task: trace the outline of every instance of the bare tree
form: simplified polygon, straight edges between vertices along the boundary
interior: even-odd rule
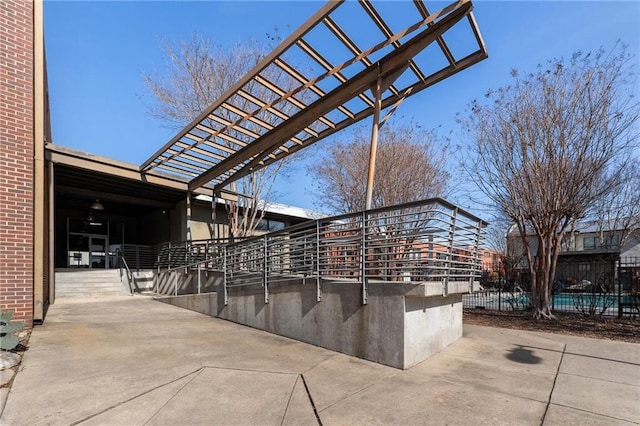
[[[512,225],[509,218],[498,216],[491,221],[491,225],[487,229],[485,241],[489,249],[493,251],[498,256],[497,265],[494,265],[494,269],[499,273],[500,283],[502,287],[505,283],[501,280],[506,280],[507,288],[515,288],[517,279],[525,258],[525,251],[520,239],[514,240],[510,231],[512,231]]]
[[[442,195],[448,187],[449,175],[444,166],[446,160],[447,146],[431,131],[426,131],[414,124],[389,123],[380,129],[373,194],[373,208],[409,202]],[[338,213],[348,213],[364,210],[370,147],[370,131],[364,127],[357,127],[348,142],[338,143],[328,146],[326,153],[317,161],[309,167],[310,174],[314,177],[322,206]]]
[[[599,233],[599,245],[603,247],[616,240],[616,245],[622,249],[630,236],[640,230],[640,159],[633,159],[620,166],[620,182],[615,191],[610,191],[594,203],[595,207],[592,216]]]
[[[191,36],[188,40],[164,44],[163,48],[166,55],[166,71],[162,74],[144,74],[144,80],[155,101],[150,110],[151,115],[162,121],[167,127],[180,129],[207,108],[248,72],[270,51],[269,46],[252,41],[228,47],[219,46],[204,36],[196,34]],[[226,205],[229,221],[229,230],[231,238],[251,235],[264,215],[276,175],[286,166],[287,161],[279,161],[231,184],[229,190],[240,194],[237,202],[227,201]],[[263,71],[268,80],[281,87],[286,88],[293,84],[292,78],[273,66]],[[246,91],[267,100],[274,94],[252,81],[252,87],[245,87]],[[249,101],[235,97],[228,102],[243,110],[250,110]],[[259,132],[258,127],[251,122],[242,125],[249,130]],[[246,135],[238,133],[234,137],[245,142],[249,142]],[[221,117],[230,121],[235,121],[236,117]],[[278,36],[270,37],[271,41],[278,41]],[[210,127],[215,128],[217,123],[211,122]]]
[[[574,221],[590,213],[598,199],[620,187],[622,166],[632,158],[632,146],[636,136],[634,127],[638,119],[639,108],[632,96],[634,75],[629,68],[630,57],[624,47],[617,46],[611,52],[576,53],[569,60],[554,59],[532,73],[522,76],[515,70],[511,73],[515,81],[510,85],[487,93],[488,103],[472,102],[470,117],[462,122],[473,138],[473,161],[467,166],[471,176],[491,202],[515,223],[526,253],[531,281],[532,304],[535,318],[552,318],[550,296],[563,236]],[[536,244],[529,244],[527,234],[535,235]]]

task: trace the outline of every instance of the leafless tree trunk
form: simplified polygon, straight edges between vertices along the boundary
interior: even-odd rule
[[[619,189],[622,166],[632,158],[632,146],[636,139],[635,127],[639,113],[638,104],[632,96],[634,74],[628,69],[629,57],[624,48],[616,46],[611,52],[599,51],[591,54],[575,53],[570,60],[553,60],[524,76],[513,70],[514,83],[487,93],[488,103],[472,102],[470,118],[462,122],[474,139],[474,161],[467,166],[471,176],[491,202],[516,224],[527,256],[531,278],[532,301],[535,318],[552,318],[550,296],[563,236],[573,222],[592,212],[598,199]],[[527,235],[536,235],[537,249],[533,252]]]
[[[417,125],[389,123],[380,130],[372,204],[373,208],[405,203],[442,195],[447,190],[449,175],[444,166],[446,160],[447,148],[445,143],[437,138],[434,132],[422,130]],[[368,129],[361,127],[354,132],[351,141],[333,144],[327,147],[326,154],[308,169],[313,177],[323,206],[337,213],[349,213],[364,210],[370,145],[370,135]]]
[[[149,112],[171,128],[180,129],[207,108],[259,62],[270,51],[269,47],[253,41],[225,48],[214,44],[211,40],[201,35],[193,35],[189,40],[163,44],[167,62],[163,73],[145,74],[144,79],[154,101]],[[239,201],[226,203],[231,238],[250,236],[263,217],[276,175],[285,167],[292,157],[288,157],[284,161],[280,161],[271,166],[231,184],[228,189],[239,194]],[[263,72],[268,79],[284,89],[293,83],[292,78],[283,72],[270,68]],[[255,86],[244,90],[268,100],[272,93],[268,93],[267,88]],[[228,102],[243,110],[251,110],[249,102],[236,97]],[[259,132],[257,126],[252,123],[244,123],[246,129]],[[233,136],[237,139],[248,142],[246,135],[240,133]],[[215,128],[217,124],[211,121],[208,126]],[[231,121],[237,117],[220,117]]]
[[[494,219],[487,232],[486,242],[488,247],[496,253],[498,257],[498,263],[497,267],[508,282],[514,286],[518,270],[523,263],[525,256],[525,250],[518,235],[517,241],[513,241],[512,235],[509,234],[510,222],[508,218],[501,217]]]

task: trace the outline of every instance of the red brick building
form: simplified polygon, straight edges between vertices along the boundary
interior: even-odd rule
[[[49,273],[43,261],[47,244],[43,203],[35,203],[38,196],[44,202],[44,183],[45,171],[44,156],[46,101],[42,20],[42,3],[19,0],[1,0],[0,5],[0,309],[15,309],[15,318],[25,320],[27,327],[42,319],[48,297],[44,294]]]

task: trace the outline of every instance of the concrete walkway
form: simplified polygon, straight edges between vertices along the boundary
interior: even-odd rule
[[[405,372],[167,305],[142,296],[58,303],[50,308],[45,325],[36,327],[0,419],[1,425],[154,425],[231,424],[254,425],[368,424],[607,425],[640,424],[640,345],[538,333],[466,325],[464,337],[438,355]]]

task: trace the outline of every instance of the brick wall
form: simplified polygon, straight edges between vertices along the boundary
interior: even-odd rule
[[[33,259],[33,166],[34,151],[33,106],[33,5],[31,1],[17,0],[0,0],[0,308],[15,310],[14,318],[24,320],[28,328],[33,325],[33,288],[34,284]]]

